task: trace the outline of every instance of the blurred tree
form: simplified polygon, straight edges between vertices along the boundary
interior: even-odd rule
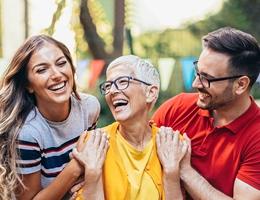
[[[194,23],[188,26],[191,31],[199,37],[200,37],[211,31],[212,31],[224,26],[229,26],[243,30],[252,34],[259,40],[260,38],[260,25],[259,27],[260,21],[259,13],[260,7],[260,0],[228,0],[223,3],[222,9],[216,14],[208,17],[204,20]]]
[[[168,29],[162,32],[155,32],[145,33],[136,38],[136,53],[142,57],[148,58],[152,58],[154,63],[156,63],[158,58],[167,57],[178,58],[188,56],[198,56],[201,49],[200,40],[193,35],[189,30],[183,29]]]
[[[84,36],[88,44],[89,48],[90,51],[94,59],[103,59],[105,60],[117,57],[121,55],[122,55],[123,45],[124,22],[125,4],[125,0],[114,0],[115,6],[114,5],[115,10],[114,11],[115,15],[114,19],[113,40],[113,48],[112,52],[110,52],[106,51],[105,44],[104,40],[101,38],[97,31],[97,27],[92,17],[89,4],[91,3],[91,0],[81,0],[80,7],[80,21],[82,25],[84,32]]]
[[[56,0],[57,7],[55,12],[54,13],[52,17],[51,25],[43,31],[49,35],[53,35],[54,31],[55,31],[55,27],[56,23],[59,19],[61,16],[62,12],[66,5],[66,0]]]
[[[103,59],[108,61],[123,54],[123,39],[124,35],[125,15],[125,0],[112,0],[114,3],[114,13],[113,22],[111,25],[111,17],[109,17],[110,21],[107,18],[107,13],[103,6],[108,4],[106,2],[90,0],[82,0],[80,1],[73,1],[74,5],[73,12],[72,26],[76,33],[77,46],[79,47],[80,57],[83,57],[83,54],[86,54],[87,49],[91,54],[94,59]],[[66,0],[56,0],[57,8],[53,15],[51,25],[44,31],[50,35],[54,34],[56,23],[59,19],[66,4]],[[80,20],[74,20],[78,15]],[[81,40],[85,40],[87,44],[83,41]],[[80,22],[81,28],[79,25]]]

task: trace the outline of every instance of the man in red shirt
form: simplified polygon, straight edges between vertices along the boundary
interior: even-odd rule
[[[188,151],[185,156],[179,164],[180,176],[189,195],[194,199],[213,199],[220,200],[224,199],[249,200],[260,200],[260,109],[250,95],[250,89],[255,82],[259,74],[260,68],[260,49],[255,38],[249,34],[243,32],[232,28],[226,27],[214,31],[203,37],[203,50],[198,61],[194,62],[195,66],[196,76],[192,86],[199,91],[195,94],[181,94],[165,102],[155,113],[153,117],[154,122],[159,126],[169,126],[176,130],[186,133],[190,140],[186,136],[186,141],[191,142],[191,155]]]

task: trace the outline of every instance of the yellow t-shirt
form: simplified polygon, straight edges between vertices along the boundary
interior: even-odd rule
[[[103,179],[105,199],[108,200],[126,200],[130,199],[126,196],[130,193],[130,182],[128,179],[128,174],[124,165],[124,163],[120,155],[118,148],[117,141],[116,137],[119,124],[117,121],[103,128],[108,133],[110,137],[109,142],[110,140],[110,145],[108,150],[103,168]],[[155,187],[154,189],[148,188],[149,190],[145,196],[146,197],[137,197],[140,199],[155,199],[154,197],[149,197],[153,195],[151,195],[151,190],[155,190],[152,193],[153,194],[158,192],[159,197],[155,195],[157,199],[165,199],[163,188],[162,179],[162,170],[160,162],[157,155],[155,142],[155,138],[158,128],[152,125],[152,148],[148,162],[145,167],[145,176],[151,179]],[[83,188],[77,194],[76,200],[88,199],[83,197]],[[143,181],[143,185],[147,185],[145,181]]]
[[[141,151],[137,150],[122,137],[118,130],[116,136],[116,141],[117,147],[128,177],[129,185],[126,196],[126,199],[133,200],[141,200],[145,199],[154,200],[159,200],[159,193],[152,179],[149,174],[145,170],[145,169],[150,157],[154,144],[152,138],[148,143],[145,148]]]

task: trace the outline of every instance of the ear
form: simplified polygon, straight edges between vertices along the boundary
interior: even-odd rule
[[[147,103],[151,103],[155,101],[156,101],[156,100],[158,97],[159,90],[157,86],[153,85],[149,86],[148,85],[146,92],[146,101]]]
[[[248,76],[243,76],[241,77],[236,81],[235,92],[237,95],[240,95],[246,91],[247,91],[250,83],[250,80]]]

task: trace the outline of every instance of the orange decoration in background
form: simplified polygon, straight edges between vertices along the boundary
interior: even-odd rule
[[[100,75],[105,64],[105,61],[100,59],[96,60],[94,60],[90,61],[90,73],[89,77],[88,88],[95,88],[97,79],[98,79]]]

